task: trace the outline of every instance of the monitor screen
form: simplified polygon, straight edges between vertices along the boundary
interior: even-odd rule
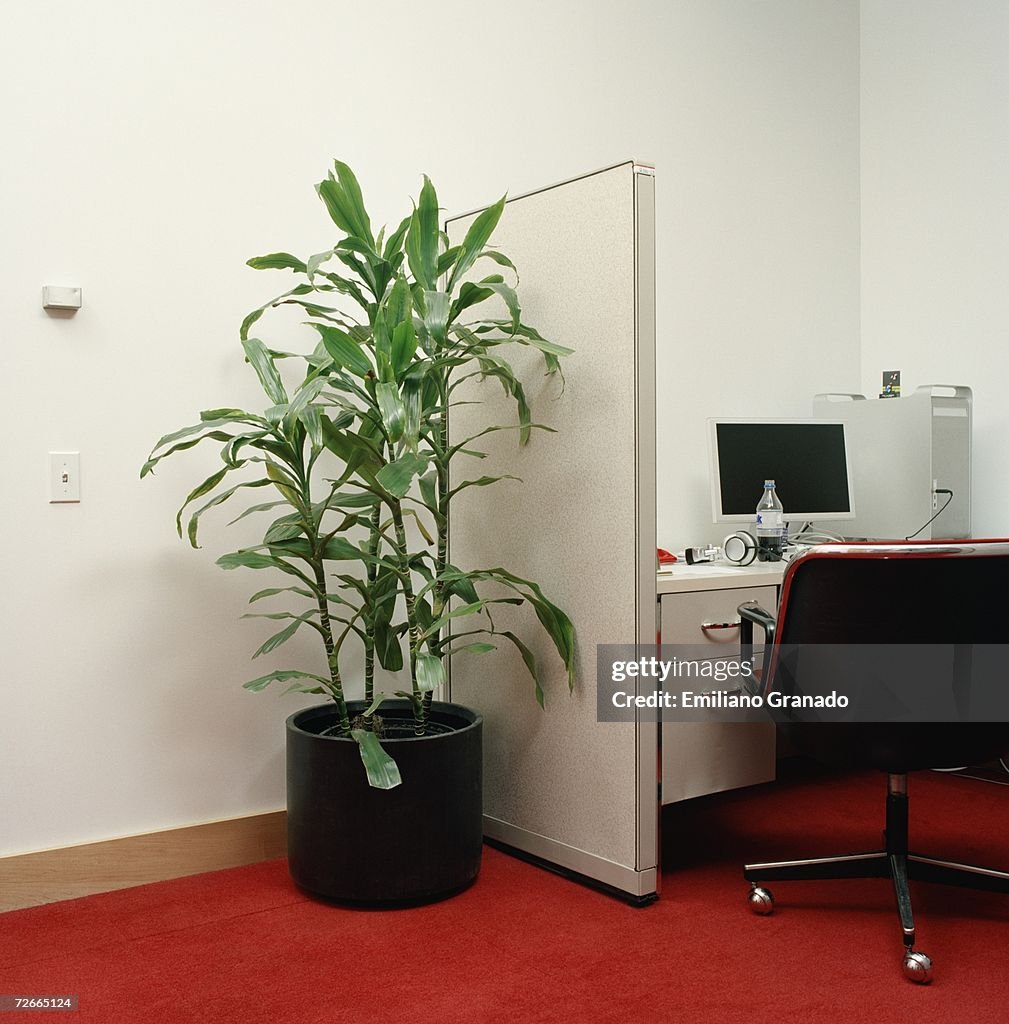
[[[850,469],[846,453],[844,423],[823,420],[751,420],[710,420],[712,502],[715,521],[749,522],[754,519],[756,507],[762,496],[764,480],[773,479],[784,510],[785,520],[802,521],[849,519],[854,517]]]

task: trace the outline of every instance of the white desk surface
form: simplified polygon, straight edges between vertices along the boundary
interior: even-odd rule
[[[730,589],[747,586],[774,586],[779,585],[788,562],[756,562],[746,566],[740,566],[725,562],[707,563],[692,565],[679,561],[664,567],[657,573],[656,582],[658,595],[703,590]]]

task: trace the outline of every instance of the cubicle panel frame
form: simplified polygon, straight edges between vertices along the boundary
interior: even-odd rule
[[[659,889],[660,729],[656,722],[598,723],[595,711],[595,646],[600,643],[655,644],[659,627],[655,575],[655,370],[654,169],[629,161],[509,199],[492,244],[513,259],[519,268],[523,318],[552,340],[576,349],[563,363],[567,382],[563,393],[523,351],[513,360],[527,386],[534,422],[567,421],[557,434],[535,431],[527,450],[496,440],[484,448],[493,456],[474,474],[453,466],[452,486],[472,475],[514,473],[525,482],[468,489],[449,525],[450,561],[466,568],[512,558],[529,561],[528,575],[571,614],[579,634],[579,666],[574,697],[568,697],[563,670],[529,610],[504,609],[499,615],[533,646],[540,664],[549,666],[546,711],[536,708],[525,671],[513,651],[454,659],[447,689],[451,699],[475,707],[485,718],[485,836],[500,844],[639,902],[654,898]],[[565,491],[573,464],[591,465],[594,444],[611,460],[594,465],[599,479],[609,481],[613,511],[605,526],[619,552],[615,557],[587,555],[581,569],[592,577],[590,585],[574,586],[572,546],[585,536],[600,541],[600,521],[578,502],[592,489]],[[497,422],[514,422],[514,405],[488,380],[459,396],[479,399]],[[546,525],[530,536],[511,537],[512,522],[528,522],[529,508],[557,512],[552,535]],[[467,405],[453,408],[448,422],[452,444],[466,435]],[[444,226],[454,244],[461,239],[478,210],[448,219]],[[472,524],[481,520],[495,522],[495,537],[487,539]],[[581,417],[583,429],[565,429]],[[600,622],[621,624],[611,633]],[[470,274],[475,280],[498,267]]]
[[[636,164],[634,169],[635,307],[635,415],[637,430],[635,445],[637,480],[636,501],[638,606],[636,643],[641,645],[659,644],[660,608],[656,584],[657,556],[657,464],[656,363],[655,172],[651,165]],[[660,829],[662,778],[662,726],[645,720],[639,709],[636,730],[638,761],[638,795],[637,866],[639,871],[654,871],[654,892],[661,891],[661,858]]]

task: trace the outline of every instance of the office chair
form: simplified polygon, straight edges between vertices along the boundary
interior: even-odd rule
[[[915,932],[908,882],[912,879],[1009,894],[1009,873],[909,853],[907,775],[914,770],[958,767],[987,761],[1009,750],[1009,676],[1004,648],[974,645],[1002,645],[1009,639],[1004,597],[1009,589],[1009,541],[822,545],[797,558],[786,570],[776,617],[753,602],[739,606],[744,660],[753,650],[753,625],[761,626],[766,638],[765,670],[746,679],[747,689],[777,703],[787,696],[823,697],[833,691],[852,695],[849,711],[831,712],[805,707],[773,711],[783,732],[799,750],[833,763],[874,767],[888,773],[883,849],[867,853],[745,865],[744,877],[751,882],[750,907],[759,915],[773,912],[773,895],[762,883],[789,880],[891,877],[905,945],[904,972],[911,980],[926,984],[932,977],[932,959],[914,948]],[[825,720],[832,715],[851,715],[852,721]]]

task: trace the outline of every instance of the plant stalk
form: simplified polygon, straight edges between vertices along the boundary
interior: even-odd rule
[[[371,622],[366,625],[364,646],[365,660],[364,672],[365,678],[365,701],[369,706],[374,699],[375,657],[375,623],[376,610],[373,605],[371,612]],[[371,524],[368,549],[373,559],[378,557],[381,538],[381,507],[376,503],[371,514]],[[373,596],[378,573],[378,568],[373,560],[367,565],[367,575],[369,594]]]
[[[427,709],[423,697],[420,693],[416,676],[416,663],[421,641],[419,624],[417,619],[415,595],[414,595],[406,534],[404,525],[401,502],[397,500],[390,503],[396,538],[395,544],[400,568],[399,573],[402,584],[408,624],[410,677],[413,696],[415,723],[414,731],[416,735],[424,735],[426,731]]]

